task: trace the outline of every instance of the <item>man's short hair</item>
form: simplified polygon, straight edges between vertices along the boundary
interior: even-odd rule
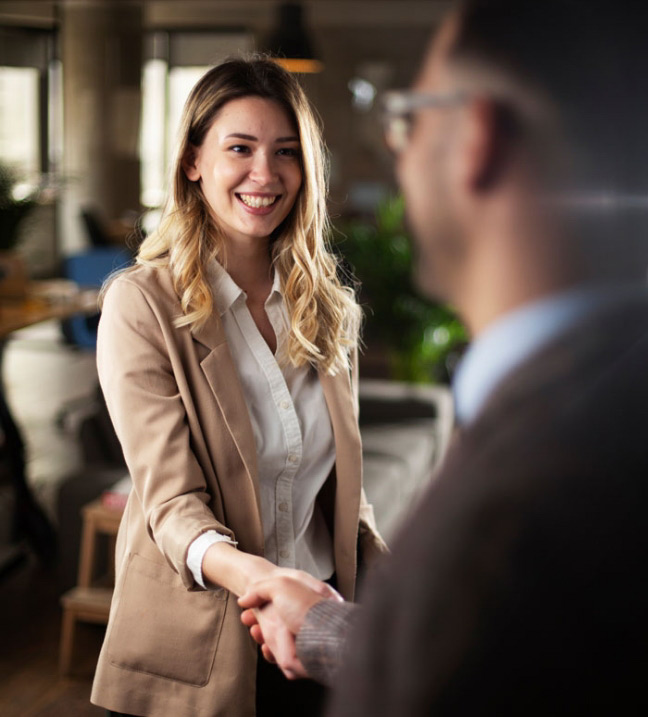
[[[577,200],[583,202],[583,213],[595,217],[592,226],[598,225],[602,215],[605,232],[632,234],[646,244],[648,216],[648,37],[644,5],[634,0],[459,0],[459,30],[449,60],[475,76],[476,87],[484,78],[484,90],[488,91],[488,77],[502,79],[508,88],[504,101],[522,137],[540,134],[549,126],[533,126],[533,117],[518,111],[529,97],[554,111],[563,141],[557,145],[561,154],[569,159],[569,186]],[[538,123],[543,121],[542,111],[538,111]]]

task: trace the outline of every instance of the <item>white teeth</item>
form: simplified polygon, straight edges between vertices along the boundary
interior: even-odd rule
[[[239,194],[240,199],[248,206],[255,208],[271,206],[276,200],[278,195],[273,197],[265,196],[265,197],[253,195],[243,194]]]

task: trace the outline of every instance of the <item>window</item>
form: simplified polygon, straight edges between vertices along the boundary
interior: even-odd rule
[[[35,178],[40,173],[40,134],[39,125],[40,121],[39,100],[39,70],[35,68],[9,67],[0,67],[0,161],[15,167],[20,177],[27,179]]]
[[[18,175],[26,182],[35,183],[43,172],[50,172],[50,142],[57,140],[52,134],[49,120],[51,112],[50,105],[54,107],[60,106],[52,92],[51,81],[54,75],[54,34],[48,31],[8,28],[0,28],[0,161],[14,167]]]
[[[143,68],[142,115],[140,138],[140,156],[142,165],[141,203],[149,209],[149,216],[145,221],[145,227],[148,231],[154,227],[159,210],[164,202],[168,185],[168,170],[173,158],[181,115],[186,100],[194,84],[209,68],[226,57],[251,50],[253,46],[252,36],[244,32],[176,32],[172,33],[156,33],[148,38],[147,60]]]

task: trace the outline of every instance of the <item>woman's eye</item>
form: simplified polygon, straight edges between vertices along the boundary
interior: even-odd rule
[[[300,150],[297,148],[283,148],[278,150],[277,154],[281,156],[293,157],[295,158],[300,157]]]
[[[244,154],[245,153],[249,153],[250,149],[248,146],[244,145],[234,145],[229,148],[232,152]]]

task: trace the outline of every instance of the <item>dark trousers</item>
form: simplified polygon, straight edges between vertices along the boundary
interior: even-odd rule
[[[256,711],[257,717],[318,717],[323,714],[328,694],[327,688],[310,680],[287,680],[277,666],[266,661],[259,651],[256,684],[257,691],[256,698]]]
[[[329,691],[326,687],[310,680],[287,680],[277,666],[266,661],[263,657],[259,648],[257,664],[256,690],[256,705],[257,717],[318,717],[324,713]],[[334,588],[338,588],[335,573],[327,582]]]

